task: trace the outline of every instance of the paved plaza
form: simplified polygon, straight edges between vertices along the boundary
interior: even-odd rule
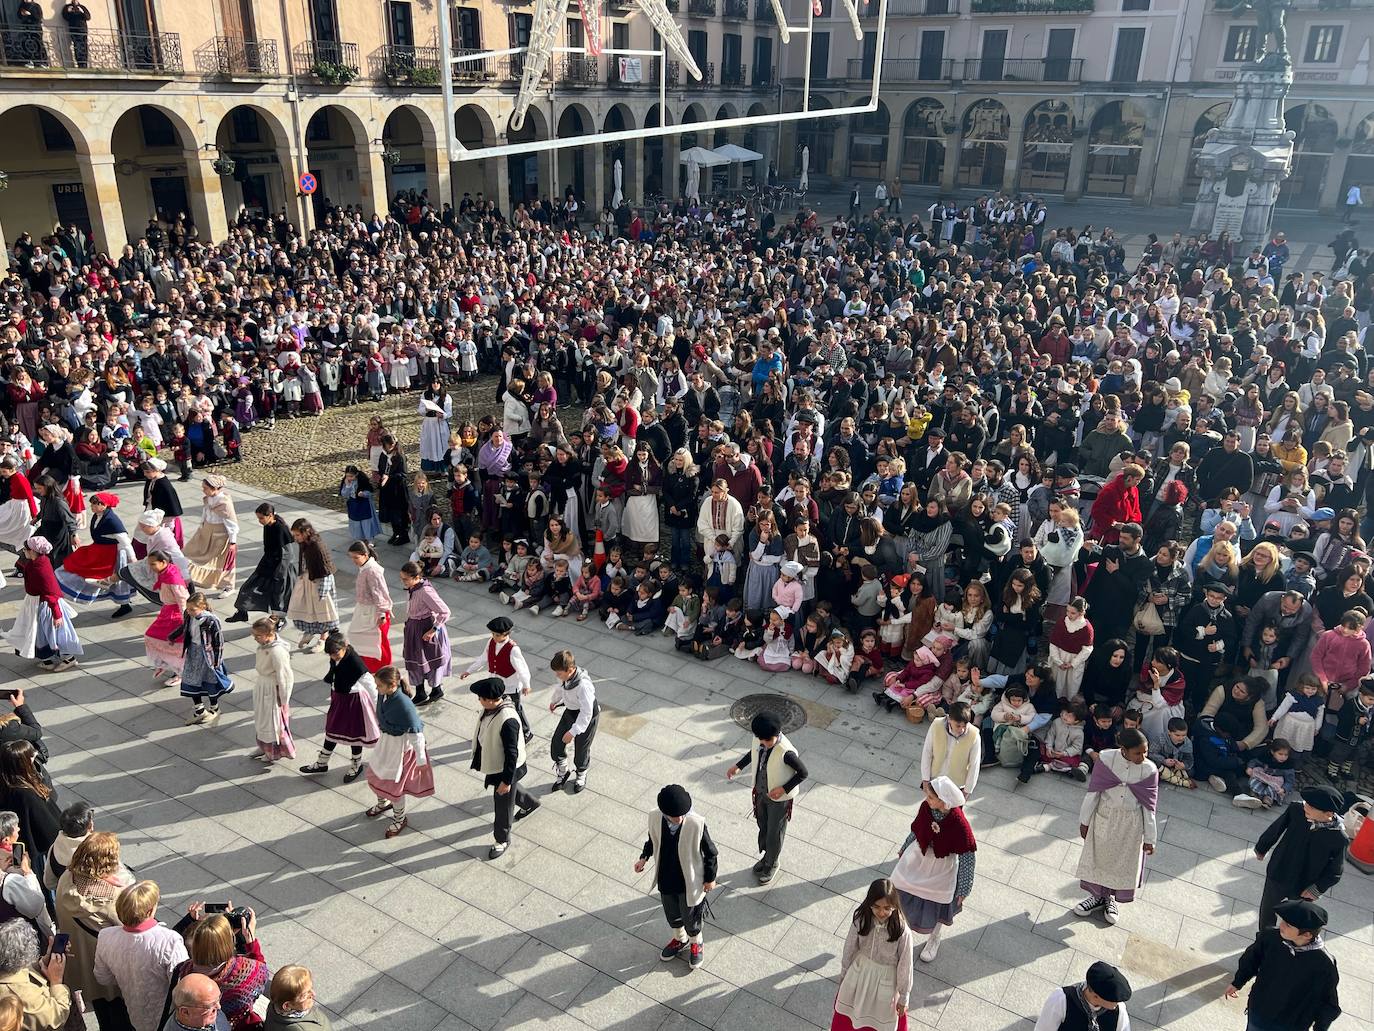
[[[409,830],[391,842],[362,812],[372,799],[365,780],[343,785],[344,761],[316,780],[296,773],[322,741],[325,657],[297,655],[293,723],[300,758],[266,772],[252,759],[252,641],[243,625],[228,627],[227,663],[238,684],[214,730],[185,726],[191,704],[154,683],[140,637],[154,612],[145,602],[131,618],[112,624],[107,604],[81,613],[77,625],[87,649],[80,670],[44,675],[13,655],[0,657],[8,681],[22,682],[44,728],[60,805],[80,796],[97,806],[97,827],[119,832],[128,865],[161,885],[168,924],[197,898],[253,906],[268,964],[305,963],[336,1026],[395,1031],[589,1027],[603,1031],[765,1031],[829,1026],[845,930],[871,879],[889,872],[919,801],[919,754],[924,730],[816,678],[767,672],[732,658],[704,664],[675,652],[665,638],[615,635],[596,624],[516,614],[516,634],[535,676],[529,786],[546,804],[516,828],[510,851],[490,863],[491,798],[469,766],[476,700],[456,683],[442,704],[424,710],[438,796],[413,804]],[[1119,926],[1074,917],[1081,784],[1049,774],[1015,790],[1012,770],[986,769],[967,812],[979,839],[975,889],[932,964],[919,963],[911,1003],[912,1026],[983,1031],[1030,1026],[1046,995],[1100,958],[1122,966],[1136,990],[1128,1007],[1133,1026],[1228,1031],[1244,1027],[1242,1004],[1220,998],[1237,956],[1252,939],[1263,875],[1251,851],[1268,815],[1237,810],[1220,794],[1161,786],[1159,842],[1139,901],[1122,906]],[[668,933],[649,875],[632,871],[658,789],[673,780],[688,786],[722,853],[702,970],[657,958]],[[812,772],[797,805],[777,879],[760,887],[749,870],[756,857],[747,778],[729,784],[723,773],[750,740],[728,714],[733,701],[759,691],[787,692],[807,708],[808,726],[790,735]],[[550,796],[548,659],[569,646],[594,678],[605,710],[586,793]],[[1350,867],[1328,900],[1328,947],[1341,966],[1342,1028],[1374,1027],[1374,882]],[[240,583],[261,550],[252,507],[270,499],[286,517],[314,520],[340,563],[348,540],[345,517],[232,485],[242,528]],[[482,587],[441,581],[457,656],[476,656],[499,602]],[[380,548],[399,611],[405,598],[395,574],[405,555]],[[181,484],[189,533],[199,519],[199,484]],[[343,562],[338,595],[345,623],[353,603],[352,566]],[[13,581],[0,598],[0,620],[12,620],[21,591]],[[139,509],[137,487],[126,487],[120,512],[128,522]]]

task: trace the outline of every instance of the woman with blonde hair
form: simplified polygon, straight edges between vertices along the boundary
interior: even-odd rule
[[[188,974],[197,973],[207,976],[217,984],[221,992],[220,1008],[232,1031],[240,1031],[263,1023],[254,1009],[254,1002],[267,991],[269,971],[256,936],[256,915],[252,908],[241,910],[243,917],[237,930],[223,914],[204,916],[204,903],[199,903],[192,906],[192,915],[197,919],[185,936],[189,957],[174,970],[171,980],[173,986]]]
[[[1278,547],[1272,543],[1266,541],[1258,544],[1241,560],[1232,607],[1236,617],[1244,619],[1267,591],[1284,589],[1284,580]]]
[[[100,983],[94,975],[97,936],[101,929],[120,925],[116,903],[121,892],[135,882],[133,876],[121,863],[119,840],[114,833],[96,831],[87,836],[77,848],[58,883],[56,894],[56,924],[58,931],[70,936],[64,981],[71,989],[82,991],[85,999],[91,1003],[102,1028],[119,1028],[127,1017],[124,1004],[115,988]]]
[[[298,965],[286,965],[276,972],[272,979],[268,995],[270,1004],[263,1025],[265,1031],[332,1031],[332,1025],[326,1013],[318,1006],[311,973],[306,967]]]
[[[1230,588],[1234,588],[1238,581],[1239,573],[1238,550],[1230,541],[1215,539],[1210,548],[1198,564],[1194,575],[1195,597],[1210,585],[1223,584]]]
[[[123,1001],[129,1023],[135,1031],[158,1031],[173,970],[189,958],[184,939],[178,932],[155,920],[161,893],[153,881],[141,881],[122,889],[115,902],[116,925],[103,928],[96,937],[93,975],[96,982],[108,989],[115,989]]]

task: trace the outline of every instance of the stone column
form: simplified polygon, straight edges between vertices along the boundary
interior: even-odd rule
[[[1346,168],[1350,153],[1349,148],[1337,148],[1328,162],[1327,174],[1319,198],[1319,211],[1323,214],[1343,213],[1345,194],[1341,188],[1344,181]]]
[[[209,153],[197,150],[187,150],[183,152],[187,173],[188,201],[195,224],[200,228],[201,239],[211,241],[220,241],[227,237],[228,215],[223,194],[221,177],[212,167],[215,157]]]
[[[1024,141],[1024,122],[1013,118],[1006,144],[1006,157],[1002,187],[1003,192],[1011,194],[1017,192],[1017,185]]]
[[[838,122],[832,140],[832,150],[824,168],[818,168],[817,161],[818,155],[813,152],[811,156],[812,172],[827,175],[834,180],[841,180],[846,195],[851,185],[850,156],[850,119],[830,119]]]
[[[662,193],[665,198],[671,200],[678,196],[681,171],[680,157],[681,153],[681,137],[677,135],[660,137],[663,141],[663,184]]]
[[[484,159],[485,172],[487,183],[487,196],[495,199],[498,209],[505,218],[509,219],[513,210],[512,195],[510,185],[509,160],[503,157]]]
[[[84,188],[87,207],[92,229],[92,235],[97,249],[116,255],[127,241],[129,234],[124,222],[113,157],[109,154],[83,154],[78,151],[76,157]]]
[[[962,118],[960,118],[956,130],[944,137],[945,149],[945,155],[941,173],[940,186],[941,193],[947,195],[953,193],[956,188],[957,174],[962,154]]]
[[[1147,125],[1142,138],[1142,146],[1134,190],[1131,200],[1133,205],[1142,206],[1148,203],[1153,179],[1157,171],[1156,157],[1159,144],[1159,134],[1163,129]],[[1152,112],[1156,117],[1158,112]]]
[[[611,194],[607,187],[607,174],[608,163],[604,145],[600,143],[587,144],[585,149],[590,151],[590,170],[588,196],[582,200],[585,216],[594,221],[608,204]]]
[[[623,183],[622,192],[630,201],[633,206],[642,206],[644,197],[645,165],[645,152],[643,137],[628,141],[625,151],[625,166],[623,170]]]
[[[890,118],[884,174],[890,186],[891,180],[901,177],[901,169],[904,147],[903,122],[897,118]]]
[[[1074,202],[1082,198],[1089,150],[1088,137],[1086,127],[1075,130],[1082,133],[1073,139],[1070,154],[1065,195],[1065,201]]]
[[[388,208],[389,192],[387,185],[387,165],[383,159],[384,146],[368,143],[356,145],[359,180],[359,190],[364,210],[383,212]]]

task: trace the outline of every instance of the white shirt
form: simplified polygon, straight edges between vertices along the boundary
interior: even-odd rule
[[[1362,201],[1360,186],[1356,184],[1350,186],[1347,193],[1346,202],[1347,205],[1355,206],[1360,205]]]
[[[568,711],[577,711],[578,717],[567,730],[575,736],[584,733],[589,725],[595,709],[595,685],[585,670],[578,668],[567,681],[559,681],[553,686],[551,704],[564,706]]]
[[[1048,997],[1034,1026],[1033,1031],[1057,1031],[1067,1016],[1068,999],[1063,989],[1056,989]],[[1130,1031],[1130,1025],[1125,1005],[1119,1003],[1117,1011],[1117,1031]]]

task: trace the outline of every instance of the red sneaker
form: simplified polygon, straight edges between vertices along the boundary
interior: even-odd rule
[[[688,943],[674,938],[667,943],[661,951],[660,957],[662,961],[670,961],[676,957],[686,948]]]
[[[691,968],[695,969],[701,965],[703,961],[703,947],[701,943],[692,942],[690,946],[689,964]]]

